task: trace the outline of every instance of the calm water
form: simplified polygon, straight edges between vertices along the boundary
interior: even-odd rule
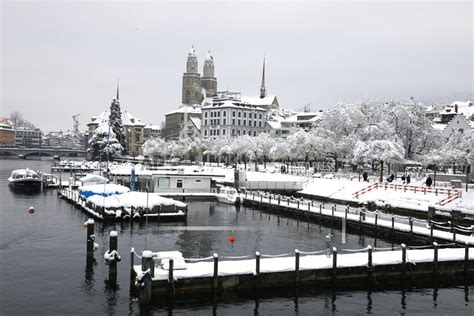
[[[145,308],[141,308],[135,299],[130,297],[128,276],[129,252],[132,246],[139,250],[149,248],[154,251],[175,250],[182,251],[185,257],[206,257],[216,252],[222,255],[248,255],[258,250],[265,254],[276,254],[293,252],[295,248],[306,251],[324,249],[326,235],[330,233],[332,229],[313,224],[308,228],[306,223],[280,217],[280,223],[276,216],[261,213],[250,208],[237,208],[221,204],[206,202],[189,202],[189,214],[187,227],[183,224],[149,225],[147,235],[144,225],[119,224],[115,226],[96,224],[96,241],[100,246],[95,255],[96,261],[92,272],[85,272],[85,231],[83,224],[88,218],[81,212],[57,197],[54,190],[29,195],[10,192],[7,180],[11,170],[26,167],[49,172],[51,161],[40,161],[0,160],[0,270],[0,315],[23,314],[47,315],[56,314],[142,314],[177,313],[242,315],[251,314],[343,314],[347,313],[400,314],[473,314],[474,286],[404,291],[313,292],[306,290],[299,293],[297,297],[291,292],[264,293],[258,298],[246,296],[226,296],[216,301],[180,301],[171,306],[157,301]],[[109,231],[116,229],[119,233],[119,252],[123,258],[119,264],[118,287],[110,287],[107,282],[108,270],[101,258],[107,249]],[[341,245],[341,233],[334,229],[333,243],[340,248],[361,248],[370,244],[382,247],[391,245],[388,241],[357,235],[347,235],[347,244]],[[34,215],[28,214],[27,210],[31,205],[37,209]],[[230,236],[234,236],[236,241],[232,246],[228,241]]]

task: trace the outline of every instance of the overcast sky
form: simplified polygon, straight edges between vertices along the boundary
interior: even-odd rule
[[[298,110],[310,102],[312,110],[326,109],[339,102],[357,102],[371,99],[382,100],[414,98],[428,102],[472,98],[473,84],[472,2],[421,2],[416,4],[405,2],[275,2],[141,2],[35,2],[1,1],[1,116],[8,116],[11,111],[21,111],[25,118],[46,131],[72,128],[72,115],[80,113],[80,130],[84,130],[91,117],[106,109],[115,95],[116,79],[120,77],[120,98],[122,107],[147,123],[160,124],[166,113],[180,106],[182,80],[187,54],[192,44],[196,49],[201,73],[205,55],[210,48],[214,58],[219,90],[241,91],[243,95],[257,95],[259,91],[263,55],[267,61],[266,74],[267,92],[277,96],[282,107]]]

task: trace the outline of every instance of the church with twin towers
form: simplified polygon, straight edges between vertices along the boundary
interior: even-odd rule
[[[186,71],[183,75],[182,90],[182,104],[188,105],[201,104],[202,100],[207,97],[212,97],[216,95],[217,91],[217,79],[215,76],[215,69],[213,57],[209,51],[205,58],[203,69],[203,73],[202,77],[198,71],[198,61],[194,47],[192,47],[188,54],[186,66]]]

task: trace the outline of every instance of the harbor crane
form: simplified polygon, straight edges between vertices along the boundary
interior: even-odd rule
[[[79,114],[77,114],[72,116],[73,120],[73,133],[77,135],[78,133],[79,135],[79,126],[80,124],[78,119],[76,118],[81,115]]]

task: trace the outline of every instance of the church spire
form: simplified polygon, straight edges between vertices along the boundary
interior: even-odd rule
[[[265,56],[263,62],[262,80],[260,91],[260,98],[263,98],[267,96],[267,94],[265,86]]]
[[[117,78],[117,85],[116,98],[117,102],[119,99],[119,78]]]

